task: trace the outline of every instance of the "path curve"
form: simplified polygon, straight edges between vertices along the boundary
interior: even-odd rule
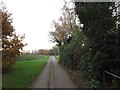
[[[65,70],[58,64],[58,60],[56,60],[54,56],[51,56],[48,61],[46,65],[43,70],[37,78],[32,84],[30,87],[31,88],[77,88],[74,84],[70,78],[67,74]]]

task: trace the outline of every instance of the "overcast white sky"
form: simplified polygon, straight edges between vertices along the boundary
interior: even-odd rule
[[[63,6],[63,0],[1,0],[4,1],[6,5],[9,12],[12,13],[13,20],[13,24],[16,30],[16,33],[19,34],[25,34],[26,39],[25,37],[24,43],[25,42],[29,44],[23,49],[25,50],[42,49],[50,49],[54,45],[53,43],[48,40],[50,40],[49,33],[53,28],[51,28],[51,23],[53,20],[57,20],[60,16],[61,13],[60,10]]]

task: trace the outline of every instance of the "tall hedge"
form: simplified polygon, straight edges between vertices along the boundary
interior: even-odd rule
[[[84,85],[85,84],[91,87],[99,87],[103,82],[103,72],[106,70],[112,72],[113,72],[119,75],[120,73],[118,70],[119,69],[120,62],[119,57],[120,59],[120,35],[117,28],[116,27],[116,20],[117,20],[115,15],[113,15],[113,10],[114,12],[115,7],[114,3],[110,2],[98,3],[91,2],[93,3],[88,3],[76,2],[75,5],[76,14],[77,14],[79,19],[83,25],[83,28],[80,30],[76,32],[73,32],[72,36],[72,40],[68,43],[60,47],[60,61],[66,66],[72,69],[76,69],[81,72],[80,73],[81,77],[84,81]]]

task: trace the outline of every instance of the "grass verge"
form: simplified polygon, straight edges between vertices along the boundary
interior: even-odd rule
[[[55,59],[59,60],[59,56],[58,55],[54,57],[57,58]]]
[[[13,72],[6,73],[2,75],[3,80],[2,78],[3,89],[4,88],[27,88],[32,82],[39,74],[41,72],[47,61],[18,61],[20,62],[16,62],[15,69]],[[47,57],[42,58],[45,59],[49,57]]]

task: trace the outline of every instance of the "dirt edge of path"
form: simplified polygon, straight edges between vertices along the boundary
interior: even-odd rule
[[[58,63],[67,73],[70,77],[74,84],[79,88],[87,88],[81,81],[79,76],[78,78],[78,73],[74,70],[69,69],[71,68],[66,67],[62,64],[59,62]]]

